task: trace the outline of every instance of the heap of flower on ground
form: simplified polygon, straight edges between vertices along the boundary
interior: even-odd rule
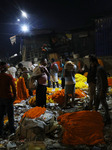
[[[26,112],[24,113],[22,117],[24,118],[25,117],[35,119],[33,118],[38,118],[39,117],[43,114],[45,113],[46,109],[44,106],[43,108],[41,107],[36,106],[36,107],[30,109]]]
[[[87,89],[88,87],[87,81],[87,77],[84,75],[82,75],[78,73],[75,74],[76,85],[75,83],[75,88],[83,89]],[[58,82],[61,86],[61,80],[58,80]]]
[[[57,103],[61,106],[62,106],[65,101],[65,90],[63,89],[60,91],[58,91],[53,94],[48,96],[48,98],[53,100],[53,101]],[[76,89],[75,92],[75,97],[78,98],[87,97],[87,95],[81,90],[80,89]],[[70,95],[69,95],[70,97],[72,96]]]
[[[53,103],[55,102],[60,104],[58,105],[63,105],[63,104],[65,100],[64,96],[65,96],[64,90],[62,88],[62,90],[59,88],[48,88],[47,86],[47,103]],[[78,98],[84,97],[87,96],[81,89],[89,88],[88,87],[87,83],[86,85],[87,80],[88,79],[84,76],[80,74],[75,74],[76,82],[75,88],[76,87],[75,93],[75,97]],[[18,79],[17,82],[17,100],[13,103],[17,103],[21,102],[21,100],[27,99],[29,96],[28,90],[25,85],[24,78],[23,79],[22,77]],[[30,103],[31,105],[35,105],[36,98],[34,97],[35,98],[31,98]],[[33,93],[34,96],[36,94],[36,90],[34,90]],[[53,95],[48,95],[51,94]]]
[[[75,88],[84,89],[88,88],[87,81],[87,77],[86,77],[83,75],[77,73],[76,75],[75,73],[76,85],[75,83]]]
[[[104,144],[103,129],[104,126],[103,119],[100,113],[95,111],[78,111],[80,112],[66,113],[58,117],[57,119],[64,129],[63,137],[62,138],[62,142],[63,144],[72,145],[86,144],[87,145]]]

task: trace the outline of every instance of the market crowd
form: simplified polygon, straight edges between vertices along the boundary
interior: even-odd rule
[[[4,115],[6,114],[8,115],[9,125],[10,134],[14,133],[15,132],[14,123],[14,118],[13,103],[16,98],[17,94],[15,84],[15,79],[22,77],[24,78],[25,84],[27,88],[29,91],[29,95],[32,96],[33,94],[34,83],[35,83],[36,95],[36,106],[42,107],[46,107],[46,93],[47,87],[59,88],[65,89],[65,101],[63,107],[62,105],[62,109],[66,109],[70,99],[69,95],[71,95],[72,101],[70,104],[71,109],[72,108],[74,107],[75,89],[75,83],[76,85],[75,77],[75,73],[79,73],[83,75],[87,72],[87,82],[89,86],[89,94],[90,100],[89,104],[86,109],[91,110],[92,110],[94,106],[96,111],[97,111],[99,107],[100,102],[104,108],[105,112],[106,123],[110,123],[110,117],[108,109],[108,105],[106,101],[106,95],[108,88],[107,74],[103,66],[102,66],[98,63],[98,59],[93,55],[89,55],[89,67],[81,61],[78,61],[78,64],[76,64],[67,57],[65,58],[60,57],[59,60],[60,63],[58,65],[56,61],[53,57],[49,62],[45,57],[41,59],[39,64],[37,65],[32,62],[32,64],[29,69],[26,67],[21,63],[18,64],[17,67],[11,64],[10,65],[5,62],[0,62],[0,136],[3,136]],[[59,77],[60,75],[61,80],[61,84],[60,86],[58,82]],[[61,72],[59,72],[59,68],[61,68]]]

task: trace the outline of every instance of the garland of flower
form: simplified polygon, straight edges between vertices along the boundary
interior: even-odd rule
[[[80,112],[66,113],[58,117],[57,119],[64,129],[63,137],[62,138],[62,142],[63,144],[72,145],[86,144],[87,145],[94,145],[100,143],[100,144],[104,144],[103,129],[104,126],[103,119],[100,113],[99,113],[95,111],[89,112],[91,111],[78,111]]]
[[[61,106],[62,106],[65,100],[65,90],[63,89],[60,91],[58,91],[51,95],[50,95],[46,98],[50,99],[54,100],[53,101],[57,103]],[[75,92],[75,97],[78,98],[87,97],[87,95],[80,89],[76,89]],[[69,96],[71,97],[71,93]]]
[[[25,117],[35,119],[33,118],[38,118],[39,117],[43,114],[45,113],[46,109],[44,106],[43,108],[41,107],[36,106],[36,107],[30,109],[26,112],[24,113],[22,117],[24,118]]]
[[[75,92],[75,98],[79,98],[86,97],[88,96],[84,93],[85,92],[80,89],[76,89]]]
[[[65,100],[65,92],[63,88],[61,91],[58,91],[52,95],[52,100],[55,100],[53,101],[59,104],[59,105],[63,105],[63,104]]]
[[[29,92],[27,88],[26,87],[25,82],[23,77],[19,77],[21,78],[18,78],[17,83],[17,99],[13,102],[16,103],[21,102],[21,100],[24,100],[28,98],[29,96]]]

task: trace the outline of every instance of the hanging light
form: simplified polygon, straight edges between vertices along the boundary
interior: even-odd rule
[[[28,18],[27,13],[21,10],[22,15],[24,18]]]
[[[29,29],[28,25],[25,25],[25,24],[21,26],[21,30],[24,32],[28,32],[29,30]]]

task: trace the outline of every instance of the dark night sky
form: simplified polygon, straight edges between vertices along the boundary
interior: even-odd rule
[[[41,29],[46,28],[51,29],[75,29],[75,28],[84,26],[88,24],[94,16],[96,16],[102,13],[108,12],[112,12],[112,1],[110,0],[3,0],[3,2],[0,2],[0,58],[3,57],[7,57],[19,51],[18,46],[19,43],[16,44],[16,46],[12,46],[9,39],[11,36],[16,35],[20,33],[20,26],[18,26],[16,21],[18,17],[19,19],[21,15],[20,10],[23,10],[27,12],[29,17],[27,21],[30,24],[31,28],[37,28]]]

